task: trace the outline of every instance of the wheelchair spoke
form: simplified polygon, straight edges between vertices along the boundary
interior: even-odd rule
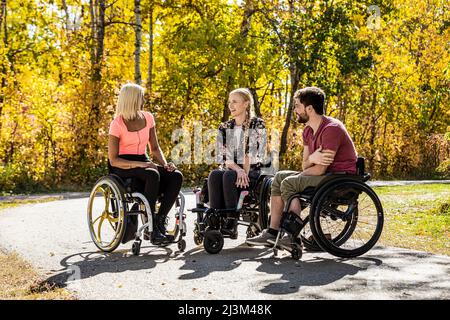
[[[109,206],[110,191],[109,187],[106,191],[104,191],[105,208],[105,211],[108,212]]]
[[[358,223],[360,223],[368,225],[375,227],[376,227],[376,224],[371,223],[364,221],[363,221],[359,219],[358,218]]]
[[[97,233],[98,237],[97,237],[100,243],[101,241],[102,243],[101,236],[101,227],[103,223],[103,222],[105,219],[105,218],[102,214],[101,218],[102,218],[99,223],[98,230],[97,228],[98,232],[98,235]]]
[[[115,223],[119,222],[119,217],[116,217],[115,219],[115,217],[111,215],[112,214],[108,212],[106,217],[110,223],[111,222]]]
[[[93,227],[97,221],[101,218],[102,218],[103,215],[101,215],[97,217],[92,223]]]
[[[116,228],[112,223],[110,219],[108,219],[108,221],[113,230],[116,231]]]

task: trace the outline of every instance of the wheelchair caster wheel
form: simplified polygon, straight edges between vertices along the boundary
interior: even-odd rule
[[[186,241],[183,239],[181,239],[177,244],[179,251],[184,252],[184,251],[186,248]]]
[[[133,255],[138,256],[140,252],[141,242],[137,241],[135,241],[132,246],[132,251]]]
[[[194,243],[197,245],[201,245],[203,242],[203,237],[200,235],[194,235]]]
[[[215,254],[219,253],[222,249],[224,244],[224,239],[222,234],[217,230],[210,230],[205,233],[205,237],[203,242],[204,248],[207,252],[211,254]]]
[[[275,257],[278,255],[278,249],[274,248],[273,251],[274,258]]]

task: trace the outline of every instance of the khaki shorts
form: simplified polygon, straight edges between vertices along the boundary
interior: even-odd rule
[[[276,173],[272,183],[271,190],[271,196],[282,196],[283,201],[287,201],[289,197],[296,193],[298,193],[302,191],[308,187],[315,187],[319,185],[327,176],[324,175],[320,176],[303,176],[299,174],[302,172],[285,170],[286,171],[280,171]]]

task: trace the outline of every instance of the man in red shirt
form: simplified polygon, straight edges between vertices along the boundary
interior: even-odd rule
[[[318,87],[307,87],[296,92],[294,96],[294,109],[298,122],[306,124],[303,133],[303,158],[302,165],[303,171],[280,171],[275,174],[271,189],[271,217],[270,228],[265,230],[260,235],[246,240],[249,245],[262,245],[269,246],[275,239],[278,233],[282,213],[285,203],[291,195],[302,191],[308,187],[315,187],[326,177],[325,173],[340,173],[344,172],[352,174],[356,173],[356,166],[357,154],[353,143],[343,123],[336,119],[324,115],[325,93]],[[299,199],[295,199],[288,210],[299,214],[301,210]],[[287,237],[280,242],[288,242]]]

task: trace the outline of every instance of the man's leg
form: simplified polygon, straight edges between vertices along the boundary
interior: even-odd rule
[[[326,176],[308,176],[296,175],[287,177],[283,180],[280,187],[281,193],[281,198],[283,203],[287,203],[288,200],[291,196],[304,190],[308,187],[314,187],[320,184],[320,183]],[[301,204],[298,198],[292,200],[288,210],[291,211],[300,216],[301,210]],[[292,240],[289,235],[285,234],[285,236],[279,240],[278,245],[284,248],[290,248]],[[275,240],[268,240],[269,244],[274,244]]]
[[[277,172],[273,180],[271,188],[271,211],[270,209],[271,219],[270,228],[274,230],[278,230],[280,225],[281,218],[285,203],[282,197],[281,186],[283,181],[289,177],[293,178],[297,176],[301,173],[297,171],[290,171],[286,170]]]
[[[271,218],[270,228],[263,230],[260,235],[252,238],[247,239],[246,244],[258,246],[258,245],[271,246],[267,241],[271,239],[274,240],[276,237],[279,228],[282,212],[284,207],[284,203],[281,196],[280,186],[283,179],[289,176],[296,175],[300,173],[296,171],[280,171],[276,173],[276,174],[272,183],[271,192],[271,201],[270,205],[271,209],[270,212]]]
[[[280,229],[279,228],[282,211],[284,207],[284,203],[281,197],[282,196],[271,196],[270,207],[271,219],[270,224],[270,228],[276,230]]]
[[[282,200],[285,204],[290,197],[295,194],[303,191],[308,187],[315,187],[319,185],[327,176],[309,176],[297,175],[288,177],[282,181],[280,188]],[[289,211],[292,211],[297,214],[300,214],[301,210],[300,200],[295,199],[290,203]]]

